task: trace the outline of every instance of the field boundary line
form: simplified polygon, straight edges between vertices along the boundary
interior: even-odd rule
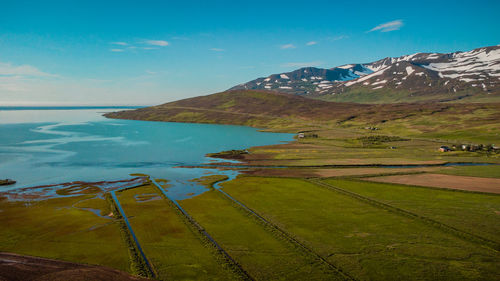
[[[357,193],[346,190],[321,181],[317,179],[303,179],[306,181],[327,189],[353,198],[379,208],[385,209],[385,210],[419,220],[431,226],[438,228],[443,231],[452,234],[461,239],[478,244],[483,246],[486,245],[493,250],[497,252],[500,250],[500,244],[489,239],[473,234],[461,230],[424,216],[399,208],[379,201],[368,197],[363,196]]]
[[[260,215],[252,209],[248,207],[224,191],[219,188],[213,188],[223,195],[227,199],[233,203],[236,204],[247,213],[253,216],[272,229],[276,231],[284,237],[285,239],[294,244],[315,258],[319,260],[337,272],[343,277],[349,280],[357,280],[345,272],[340,268],[329,262],[323,257],[305,245],[289,234],[283,230]]]
[[[129,253],[131,254],[133,262],[139,267],[138,269],[145,277],[149,277],[156,278],[156,273],[146,256],[142,249],[139,242],[121,205],[114,191],[109,191],[110,196],[109,197],[114,210],[112,211],[117,211],[120,216],[119,220],[120,222],[120,229],[126,232],[125,235],[126,241],[129,247]],[[137,186],[126,188],[128,189],[143,186],[143,184]]]
[[[151,178],[151,182],[155,185],[170,205],[174,207],[198,232],[202,235],[204,239],[210,243],[217,251],[230,265],[233,270],[245,280],[254,280],[249,273],[245,271],[241,265],[232,257],[231,257],[227,251],[223,249],[209,233],[175,200],[171,198],[167,194],[164,188],[159,185],[154,178]]]

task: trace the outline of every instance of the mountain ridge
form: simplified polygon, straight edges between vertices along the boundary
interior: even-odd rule
[[[440,53],[418,53],[397,57],[387,57],[373,62],[348,64],[330,68],[305,67],[288,72],[274,74],[234,86],[230,90],[254,89],[278,91],[286,93],[333,101],[352,102],[382,103],[386,102],[449,101],[465,99],[483,101],[493,100],[500,101],[500,45],[479,48],[466,52]]]

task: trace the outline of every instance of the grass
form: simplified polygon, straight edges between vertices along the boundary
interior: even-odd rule
[[[190,199],[179,202],[233,258],[256,280],[299,280],[305,278],[312,280],[342,280],[339,275],[315,259],[305,254],[275,233],[267,229],[258,221],[234,205],[220,193],[214,189]]]
[[[162,197],[153,197],[152,194],[160,195],[159,191],[152,184],[134,189],[130,189],[117,193],[119,199],[137,237],[147,257],[152,264],[161,280],[233,280],[238,278],[229,269],[224,267],[223,260],[219,258],[213,249],[204,244],[197,233],[190,228],[174,208]],[[144,193],[151,200],[144,200]]]
[[[102,265],[111,267],[130,272],[128,253],[125,245],[120,238],[120,229],[113,219],[102,218],[91,212],[80,208],[89,208],[101,210],[101,214],[106,213],[110,210],[106,200],[96,198],[95,195],[83,195],[81,196],[27,202],[0,200],[0,251],[13,252],[21,254],[43,257],[75,262]]]
[[[230,178],[226,175],[211,175],[209,176],[205,176],[191,180],[192,182],[196,182],[206,187],[207,188],[212,188],[215,183],[227,180]]]
[[[500,196],[496,195],[472,193],[417,187],[412,187],[403,185],[379,183],[375,183],[353,180],[329,179],[323,181],[335,186],[391,205],[406,210],[422,215],[462,230],[500,243]]]
[[[489,166],[467,166],[455,167],[444,169],[439,170],[438,173],[453,175],[466,176],[477,177],[496,178],[500,178],[500,165],[493,165]]]
[[[485,247],[480,247],[416,220],[387,211],[298,179],[278,178],[240,177],[235,180],[223,183],[223,189],[228,193],[313,249],[318,253],[357,278],[363,280],[428,280],[432,279],[451,280],[491,280],[498,279],[497,270],[500,260],[497,252]]]

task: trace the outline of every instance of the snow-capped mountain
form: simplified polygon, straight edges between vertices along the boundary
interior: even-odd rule
[[[350,64],[327,69],[308,67],[285,73],[275,74],[239,85],[231,89],[264,89],[327,99],[348,101],[356,99],[376,101],[378,93],[389,93],[398,101],[404,101],[405,99],[424,100],[428,97],[434,97],[438,99],[446,99],[448,94],[451,100],[477,95],[500,95],[500,45],[475,49],[468,52],[458,52],[445,54],[439,53],[421,53],[393,58],[388,57],[371,63],[359,64]]]

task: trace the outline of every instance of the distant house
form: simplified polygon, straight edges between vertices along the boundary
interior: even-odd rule
[[[464,144],[462,144],[461,148],[462,146],[462,150],[467,150],[468,145]]]
[[[298,136],[298,138],[304,138],[305,136],[305,134],[303,133],[299,133]]]
[[[448,147],[446,146],[441,146],[439,149],[440,152],[447,152],[452,150]]]

